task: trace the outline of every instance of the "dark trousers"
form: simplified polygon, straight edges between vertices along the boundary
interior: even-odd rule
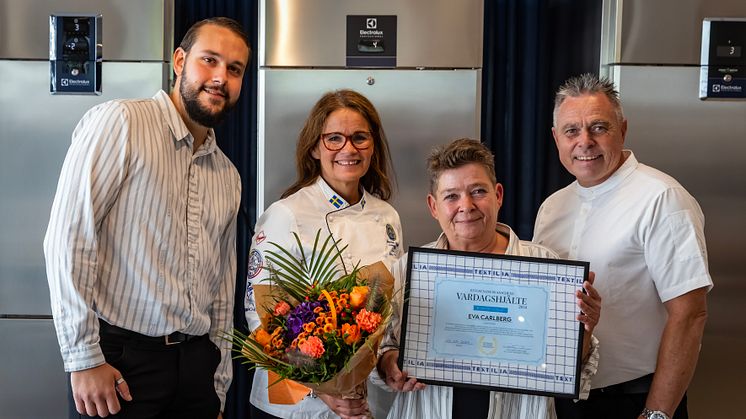
[[[258,408],[252,404],[250,402],[250,413],[249,418],[254,419],[280,419],[280,418],[272,415]]]
[[[216,419],[220,411],[220,402],[214,388],[214,375],[221,358],[220,350],[210,341],[207,335],[196,337],[188,341],[173,345],[169,345],[141,335],[101,323],[100,344],[106,361],[121,372],[129,387],[133,400],[129,402],[119,399],[122,409],[118,414],[107,417],[119,419],[175,418]],[[69,396],[69,418],[90,418],[77,412],[68,378]]]
[[[591,390],[588,400],[580,400],[576,402],[571,399],[555,399],[556,410],[558,419],[636,419],[642,411],[645,405],[653,375],[651,374],[640,378],[600,389]],[[673,415],[671,419],[688,419],[686,393]]]
[[[489,412],[490,398],[490,391],[470,388],[453,387],[452,416],[454,419],[467,418],[481,419],[487,417]]]

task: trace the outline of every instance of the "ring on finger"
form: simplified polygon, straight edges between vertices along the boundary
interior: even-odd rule
[[[125,379],[122,377],[119,378],[115,380],[115,385],[117,386],[125,382]]]

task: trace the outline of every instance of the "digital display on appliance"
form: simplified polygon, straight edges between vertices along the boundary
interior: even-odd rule
[[[716,46],[716,57],[722,57],[741,58],[741,46],[733,46],[730,45],[726,46]]]

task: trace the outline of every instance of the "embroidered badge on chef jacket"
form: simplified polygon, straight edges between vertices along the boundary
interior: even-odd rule
[[[386,233],[389,240],[394,241],[396,240],[396,234],[394,229],[391,224],[386,224]]]
[[[263,259],[260,251],[256,249],[252,249],[249,256],[248,267],[248,274],[247,272],[249,278],[253,278],[257,276],[261,272],[263,263]]]
[[[253,287],[251,283],[247,281],[246,290],[247,299],[245,309],[246,312],[253,311],[251,312],[256,311],[256,309],[254,297],[254,292]]]
[[[266,238],[266,236],[263,230],[256,234],[255,242],[257,245],[264,241]]]
[[[344,203],[344,201],[336,195],[333,195],[332,198],[329,199],[329,202],[336,208],[340,208]]]
[[[389,248],[388,254],[394,257],[398,256],[399,250],[399,243],[398,243],[395,230],[391,224],[386,224],[387,245]]]

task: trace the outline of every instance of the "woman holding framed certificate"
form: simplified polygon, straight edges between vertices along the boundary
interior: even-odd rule
[[[482,254],[514,255],[556,260],[557,256],[552,250],[536,244],[520,240],[509,226],[496,222],[504,193],[502,185],[496,182],[493,154],[477,140],[461,139],[435,150],[427,161],[431,180],[427,202],[431,215],[438,220],[443,232],[437,240],[424,247]],[[388,418],[424,418],[554,419],[555,415],[553,398],[544,395],[502,392],[461,385],[425,385],[401,370],[398,364],[402,321],[401,313],[390,325],[387,339],[383,341],[378,367],[379,373],[389,387],[399,391]],[[582,283],[583,292],[578,288],[575,293],[579,313],[576,318],[585,326],[582,341],[582,362],[579,397],[587,397],[590,387],[590,379],[595,373],[598,363],[597,341],[591,334],[599,319],[602,300],[592,285],[593,277],[591,273],[586,281]],[[393,268],[392,272],[399,281],[405,277],[406,257]],[[510,320],[506,314],[482,312],[492,321]],[[494,307],[479,304],[480,310],[493,311]],[[461,294],[470,298],[477,296],[465,289]],[[462,341],[455,344],[466,344],[469,340],[468,334]],[[433,306],[431,311],[438,312],[438,306]],[[508,298],[493,295],[491,298]]]

